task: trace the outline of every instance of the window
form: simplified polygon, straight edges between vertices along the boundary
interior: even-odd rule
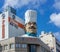
[[[15,19],[15,15],[12,15],[12,18]]]
[[[21,44],[17,43],[16,46],[16,48],[27,48],[27,44]]]
[[[16,29],[18,29],[18,26],[15,24],[13,24]]]
[[[18,28],[17,24],[16,24],[12,22],[10,22],[10,25],[14,26],[17,30]]]
[[[13,43],[11,44],[10,45],[10,49],[14,48],[15,46],[15,44]]]
[[[29,52],[37,52],[36,45],[29,45]]]
[[[13,23],[11,21],[10,24],[11,25],[13,26]]]
[[[17,43],[16,46],[16,48],[20,48],[21,46],[21,44]]]
[[[27,48],[27,44],[22,44],[22,48]]]
[[[7,50],[8,49],[8,45],[4,45],[4,50]]]
[[[2,14],[2,19],[6,18],[5,17],[5,14]]]

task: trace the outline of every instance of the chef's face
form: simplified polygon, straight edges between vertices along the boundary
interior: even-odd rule
[[[26,31],[27,32],[32,33],[36,33],[36,23],[34,22],[30,22],[28,23],[27,23],[25,27]]]

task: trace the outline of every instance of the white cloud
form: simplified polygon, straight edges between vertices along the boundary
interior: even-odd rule
[[[50,23],[54,23],[57,27],[60,27],[60,12],[59,14],[53,13],[52,15],[51,13],[50,19]]]
[[[60,10],[60,0],[54,0],[55,2],[53,5],[53,6],[56,10]]]
[[[60,32],[56,32],[54,33],[53,33],[56,38],[60,41]]]
[[[18,8],[29,3],[31,1],[29,0],[5,0],[4,7],[3,5],[4,8],[8,5],[15,8]]]
[[[46,2],[46,0],[5,0],[3,8],[4,8],[8,5],[14,7],[15,8],[19,8],[25,5],[32,4],[32,6],[37,7],[39,7],[40,4],[42,4]]]

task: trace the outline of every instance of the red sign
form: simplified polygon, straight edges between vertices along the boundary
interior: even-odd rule
[[[2,18],[2,38],[5,38],[5,23],[4,25],[5,21],[4,18],[3,20]]]

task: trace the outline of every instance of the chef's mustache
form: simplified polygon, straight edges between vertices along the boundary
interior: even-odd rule
[[[28,28],[30,29],[36,29],[36,27],[32,26],[30,27]]]

